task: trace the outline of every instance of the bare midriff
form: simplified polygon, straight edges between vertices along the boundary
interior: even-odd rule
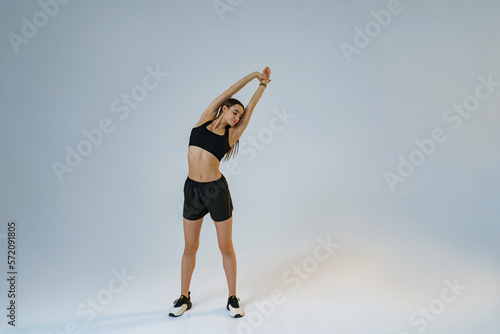
[[[199,182],[210,182],[219,179],[222,175],[219,170],[220,161],[211,153],[199,147],[195,146],[188,146],[188,162],[189,170],[188,177],[193,180]]]

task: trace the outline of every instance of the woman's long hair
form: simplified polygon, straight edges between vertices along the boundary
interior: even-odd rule
[[[222,113],[224,111],[222,111],[224,104],[228,109],[232,106],[237,104],[243,106],[241,107],[245,108],[243,104],[238,100],[233,98],[230,98],[223,102],[223,103],[218,110],[217,114],[214,120],[218,118]],[[239,138],[225,155],[222,161],[228,161],[231,156],[231,155],[235,156],[238,150],[239,146]]]

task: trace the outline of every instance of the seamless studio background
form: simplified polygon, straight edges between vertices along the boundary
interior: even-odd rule
[[[419,333],[492,334],[500,332],[499,193],[500,9],[498,1],[316,1],[312,0],[276,1],[71,1],[1,1],[0,5],[1,58],[0,123],[0,243],[2,276],[7,278],[8,222],[16,222],[16,299],[9,297],[10,281],[0,280],[1,333],[252,333]],[[227,287],[213,221],[205,215],[191,290],[193,308],[180,318],[168,318],[168,310],[180,293],[180,264],[184,243],[182,225],[183,185],[188,173],[187,156],[189,133],[208,104],[243,76],[270,66],[272,80],[254,111],[234,161],[221,163],[220,169],[228,181],[233,203],[233,240],[238,262],[237,293],[247,315],[235,320],[226,315]],[[234,96],[246,105],[259,85],[255,79]],[[15,327],[8,324],[10,300],[15,301]]]

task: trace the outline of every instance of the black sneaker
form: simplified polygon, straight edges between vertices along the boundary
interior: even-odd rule
[[[226,307],[231,317],[236,318],[242,317],[244,315],[244,311],[243,310],[240,306],[238,302],[239,300],[240,299],[233,295],[234,296],[232,296],[228,298],[228,302]]]
[[[169,316],[177,317],[182,315],[185,311],[190,309],[192,306],[192,304],[190,300],[190,292],[189,290],[188,297],[184,295],[183,295],[178,299],[174,301],[174,305],[170,310]]]

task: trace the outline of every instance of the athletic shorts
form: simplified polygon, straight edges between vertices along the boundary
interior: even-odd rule
[[[218,180],[207,182],[198,182],[187,177],[184,186],[184,195],[183,218],[190,220],[196,220],[204,217],[208,212],[214,221],[223,221],[232,217],[233,205],[227,182],[223,174]]]

